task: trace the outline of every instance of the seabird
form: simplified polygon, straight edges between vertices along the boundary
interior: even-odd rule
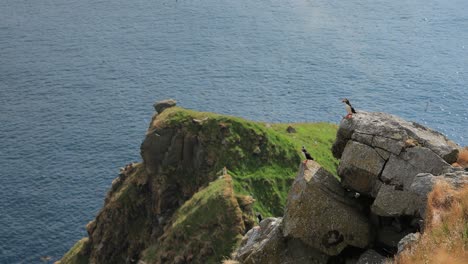
[[[344,104],[345,102],[345,107],[348,114],[345,117],[346,119],[351,118],[353,113],[356,113],[355,109],[352,107],[348,99],[346,98],[345,97],[342,101]]]
[[[303,162],[306,162],[308,160],[314,160],[312,156],[308,152],[305,148],[306,147],[302,146],[302,152],[304,153],[306,160]]]
[[[259,224],[263,219],[261,214],[259,213],[256,214],[258,221]]]

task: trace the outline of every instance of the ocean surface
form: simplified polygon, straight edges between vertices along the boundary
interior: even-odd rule
[[[338,123],[345,114],[340,98],[348,97],[356,110],[385,111],[428,126],[440,131],[461,145],[468,145],[468,0],[346,0],[126,0],[102,1],[79,0],[0,0],[0,263],[41,263],[40,256],[51,256],[53,261],[61,257],[77,240],[86,235],[85,226],[102,207],[105,194],[120,167],[131,161],[139,161],[139,147],[154,110],[152,105],[156,100],[174,98],[184,107],[241,116],[255,120],[271,122],[306,122],[323,121]]]

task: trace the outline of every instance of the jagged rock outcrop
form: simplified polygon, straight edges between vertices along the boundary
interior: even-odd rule
[[[349,199],[339,182],[333,175],[324,169],[316,161],[309,161],[301,163],[298,174],[288,194],[288,200],[285,210],[284,218],[267,218],[261,224],[248,232],[244,237],[240,246],[234,254],[235,260],[245,263],[326,263],[333,256],[339,255],[346,247],[366,248],[372,239],[370,224],[363,211],[361,206],[353,200]]]
[[[449,164],[455,163],[459,149],[455,142],[449,140],[443,135],[436,131],[432,130],[417,123],[404,120],[396,116],[385,113],[370,113],[361,111],[350,119],[343,119],[337,134],[337,138],[332,150],[335,157],[340,158],[349,140],[357,141],[372,147],[384,150],[395,155],[399,155],[402,150],[408,146],[420,146],[431,150]]]
[[[222,194],[214,195],[212,187],[222,172],[227,173],[227,169],[246,174],[243,178],[248,184],[237,186],[262,195],[260,203],[264,201],[272,212],[280,210],[281,192],[271,195],[263,195],[263,188],[284,191],[292,175],[288,175],[293,165],[299,162],[300,158],[293,144],[286,138],[260,124],[237,118],[207,113],[196,112],[176,107],[170,101],[155,104],[157,111],[153,117],[141,147],[142,163],[134,164],[131,171],[124,171],[114,180],[105,200],[105,204],[94,220],[87,225],[88,238],[82,240],[64,256],[60,263],[64,264],[85,263],[137,263],[144,256],[147,264],[160,263],[177,263],[184,262],[201,263],[208,259],[207,263],[218,263],[231,252],[233,245],[237,243],[245,232],[253,226],[254,220],[252,204],[254,198],[233,193],[233,183],[229,183],[229,187],[220,190]],[[269,176],[268,181],[257,176],[257,169]],[[198,226],[197,222],[207,215],[212,216]],[[278,171],[286,174],[272,176],[270,171]],[[203,197],[195,196],[199,192]],[[150,250],[157,245],[157,250]],[[204,234],[201,238],[196,234]]]
[[[317,249],[330,256],[338,255],[342,250],[348,246],[352,246],[360,248],[366,248],[369,244],[371,240],[371,232],[369,222],[362,211],[359,204],[345,196],[345,191],[340,185],[339,181],[331,174],[314,161],[308,161],[300,166],[299,173],[292,186],[289,193],[283,221],[283,233],[285,237],[298,239],[313,248]]]
[[[326,263],[328,256],[316,250],[310,248],[299,240],[293,239],[284,239],[281,228],[282,218],[266,218],[257,226],[251,229],[244,237],[238,249],[234,255],[235,259],[244,264],[260,264],[283,263]]]
[[[278,257],[268,258],[279,254],[265,246],[268,244],[283,253],[285,244],[290,238],[299,241],[313,252],[318,251],[328,256],[328,263],[342,263],[349,261],[356,263],[383,263],[397,251],[397,247],[410,242],[415,232],[423,229],[424,223],[423,218],[428,194],[437,180],[447,181],[453,186],[461,186],[468,182],[468,173],[460,169],[453,168],[450,164],[456,160],[459,146],[439,133],[419,125],[388,114],[359,112],[350,119],[342,119],[332,151],[336,158],[341,158],[337,171],[341,179],[341,183],[314,161],[309,161],[302,165],[289,193],[284,216],[281,224],[261,226],[249,232],[244,238],[244,242],[237,252],[237,260],[246,260],[248,255],[251,264],[261,259],[261,263],[281,263]],[[260,248],[265,250],[266,254],[261,254]]]

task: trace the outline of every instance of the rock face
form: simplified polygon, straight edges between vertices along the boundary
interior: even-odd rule
[[[334,156],[341,159],[338,170],[338,174],[342,179],[342,184],[345,188],[350,189],[368,197],[370,204],[370,217],[373,227],[377,234],[375,242],[390,252],[396,252],[396,247],[399,241],[406,235],[421,229],[425,212],[427,197],[437,179],[443,179],[455,185],[459,185],[465,181],[463,176],[464,172],[456,170],[449,165],[456,161],[460,147],[439,133],[413,122],[408,122],[398,117],[383,113],[375,113],[359,112],[350,119],[343,119],[337,133],[337,138],[332,149]]]
[[[168,99],[160,101],[159,101],[154,104],[154,107],[157,113],[160,113],[166,109],[170,107],[172,107],[176,106],[176,101],[172,99]]]
[[[341,179],[341,183],[314,161],[301,164],[298,174],[289,192],[283,220],[270,220],[248,232],[236,254],[236,260],[247,263],[289,263],[283,257],[291,241],[299,241],[302,249],[307,248],[312,252],[319,252],[328,257],[328,263],[385,263],[386,257],[396,254],[398,250],[415,240],[415,233],[422,230],[423,226],[427,197],[436,181],[445,180],[453,186],[460,186],[468,182],[468,173],[448,165],[456,160],[459,147],[441,134],[415,123],[408,122],[389,114],[359,112],[350,119],[343,119],[337,133],[337,137],[332,149],[334,156],[341,159],[337,172]],[[325,258],[313,258],[315,262],[326,263]],[[314,263],[314,262],[294,262],[290,263]]]
[[[240,239],[245,232],[253,226],[254,220],[252,209],[253,198],[235,193],[232,187],[235,183],[228,183],[229,187],[213,189],[219,182],[220,172],[227,174],[227,169],[255,174],[273,163],[285,172],[300,161],[300,156],[294,151],[295,147],[287,138],[278,138],[278,134],[260,124],[236,118],[213,114],[196,112],[172,106],[176,103],[163,102],[155,105],[158,112],[154,114],[144,140],[141,146],[142,163],[134,164],[131,172],[124,173],[114,180],[105,200],[105,204],[94,220],[87,225],[88,237],[76,244],[62,260],[61,264],[90,263],[136,263],[144,257],[147,264],[164,263],[205,263],[218,263],[231,253],[232,248]],[[267,180],[249,178],[251,190],[263,194],[258,189],[275,189],[283,191],[288,182],[292,181],[289,173]],[[261,198],[269,204],[271,212],[281,210],[280,204],[281,192]]]
[[[282,218],[265,218],[260,224],[260,225],[253,228],[245,235],[238,249],[234,254],[235,259],[244,264],[261,264],[284,263],[326,263],[328,259],[326,255],[321,253],[316,250],[309,248],[300,241],[292,239],[287,240],[283,238],[281,228]]]
[[[310,161],[301,165],[299,173],[290,190],[285,211],[283,233],[285,237],[298,239],[313,248],[315,248],[330,256],[338,255],[345,247],[350,246],[361,248],[365,248],[370,243],[371,239],[370,224],[361,210],[358,204],[346,197],[345,192],[336,178],[314,161]]]
[[[417,145],[429,149],[448,163],[451,164],[456,161],[459,148],[454,142],[449,140],[442,134],[413,122],[409,122],[395,116],[384,113],[370,113],[361,111],[349,119],[343,119],[337,134],[337,139],[332,149],[334,156],[340,159],[349,140],[360,142],[367,145],[387,151],[395,155],[399,155],[402,150],[411,142],[411,145]]]

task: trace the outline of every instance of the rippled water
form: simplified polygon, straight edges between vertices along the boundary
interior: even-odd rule
[[[156,99],[175,98],[185,107],[231,114],[268,122],[321,121],[338,122],[345,112],[339,98],[349,97],[356,109],[390,112],[435,128],[462,145],[467,145],[468,54],[468,2],[464,0],[399,0],[395,1],[355,0],[235,0],[166,0],[99,1],[81,0],[1,0],[0,9],[0,263],[40,263],[40,256],[47,255],[57,259],[80,238],[86,235],[84,224],[93,219],[102,204],[105,193],[121,165],[139,159],[139,147],[153,111],[152,104]]]

